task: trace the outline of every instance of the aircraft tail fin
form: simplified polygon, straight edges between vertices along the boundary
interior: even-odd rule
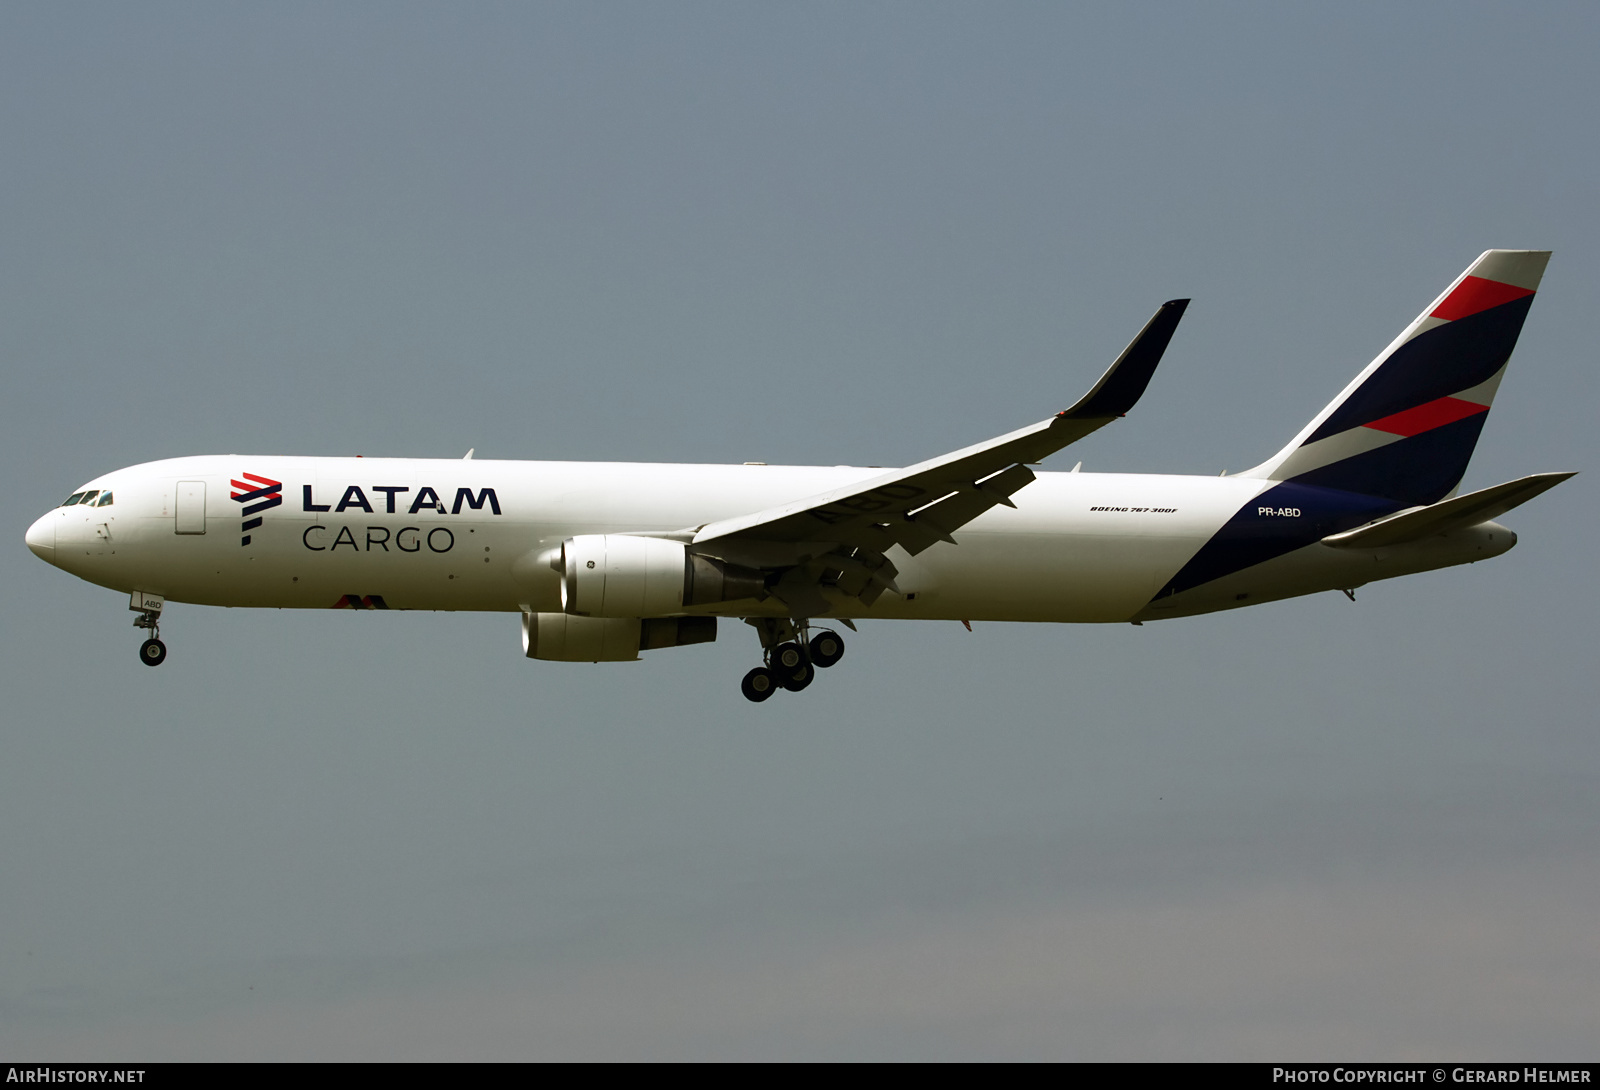
[[[1430,505],[1452,493],[1460,482],[1550,256],[1550,251],[1488,250],[1465,271],[1275,457],[1239,476],[1298,483],[1388,498],[1407,505]]]

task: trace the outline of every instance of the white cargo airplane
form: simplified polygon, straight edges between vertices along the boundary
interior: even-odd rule
[[[842,638],[816,621],[866,618],[1139,623],[1360,586],[1370,581],[1486,559],[1511,549],[1516,535],[1491,520],[1573,475],[1541,473],[1459,497],[1455,494],[1550,254],[1492,249],[1481,256],[1279,453],[1253,469],[1223,477],[1035,472],[1028,467],[1128,412],[1142,394],[1188,303],[1167,302],[1078,404],[1030,427],[902,469],[496,461],[258,456],[185,457],[133,466],[91,480],[27,529],[26,544],[39,557],[90,582],[130,594],[144,662],[158,666],[167,656],[157,628],[165,600],[245,607],[520,611],[527,657],[563,661],[629,661],[648,650],[715,640],[718,617],[738,617],[755,627],[765,654],[741,685],[750,701],[804,688],[843,654]]]

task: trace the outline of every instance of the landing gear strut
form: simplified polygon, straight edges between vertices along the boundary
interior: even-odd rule
[[[815,678],[817,668],[831,667],[839,661],[844,651],[843,639],[832,630],[821,630],[812,636],[808,621],[751,617],[747,622],[757,629],[764,651],[764,665],[751,670],[742,681],[741,690],[747,699],[756,702],[766,701],[779,687],[797,693],[809,686]]]

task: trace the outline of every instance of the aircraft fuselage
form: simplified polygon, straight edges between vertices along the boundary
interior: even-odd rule
[[[575,534],[659,533],[689,528],[880,476],[880,468],[451,460],[210,456],[166,460],[115,471],[83,486],[113,496],[112,504],[62,506],[42,517],[27,534],[30,545],[57,566],[99,586],[217,606],[560,612],[561,576],[540,558]],[[1394,512],[1400,505],[1306,487],[1289,507],[1279,495],[1259,504],[1274,482],[1248,478],[1131,474],[1041,473],[1015,496],[1016,508],[995,507],[958,530],[955,540],[912,556],[893,550],[901,595],[885,594],[869,606],[842,598],[823,616],[1057,622],[1123,622],[1214,611],[1483,559],[1509,550],[1516,536],[1495,522],[1387,549],[1350,550],[1319,544],[1322,537]],[[1236,561],[1194,587],[1173,581],[1226,525],[1248,523],[1232,545]],[[683,614],[784,616],[781,600],[684,607]]]

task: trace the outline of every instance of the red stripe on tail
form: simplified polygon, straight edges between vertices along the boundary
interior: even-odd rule
[[[1535,293],[1531,290],[1500,282],[1468,275],[1462,281],[1439,306],[1432,311],[1430,316],[1453,321]]]
[[[1365,427],[1406,437],[1416,435],[1488,411],[1488,406],[1478,404],[1452,397],[1443,397],[1416,407],[1367,423]]]

